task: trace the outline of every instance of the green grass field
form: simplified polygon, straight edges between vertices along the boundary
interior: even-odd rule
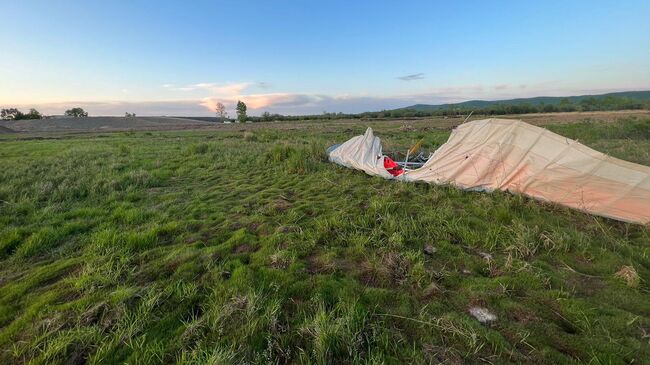
[[[244,131],[156,132],[56,135],[22,141],[23,134],[0,136],[0,364],[107,364],[356,363],[360,364],[405,363],[538,363],[641,364],[650,362],[650,228],[610,220],[508,194],[467,192],[450,187],[400,183],[376,178],[328,163],[324,151],[329,145],[362,133],[366,125],[316,123],[294,128],[265,127]],[[620,158],[650,166],[650,119],[628,118],[611,124],[587,122],[546,126],[552,130]],[[386,148],[406,148],[423,136],[429,150],[444,143],[450,132],[422,122],[405,129],[400,122],[370,122]],[[481,324],[467,312],[473,305],[487,308],[499,318],[491,324]],[[623,266],[632,266],[641,279],[616,277]],[[427,244],[436,249],[432,255],[423,253]]]

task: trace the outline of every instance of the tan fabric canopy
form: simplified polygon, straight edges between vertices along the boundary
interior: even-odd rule
[[[439,148],[420,169],[406,171],[395,179],[406,181],[421,181],[437,184],[452,184],[464,189],[491,191],[497,189],[526,195],[541,200],[553,202],[594,214],[624,221],[645,224],[650,223],[650,167],[632,163],[611,157],[572,140],[535,126],[520,121],[504,119],[485,119],[466,123],[456,128],[446,143]],[[371,175],[393,178],[383,167],[383,159],[380,141],[369,127],[364,135],[355,137],[336,148],[329,154],[330,160],[344,166],[362,170]]]

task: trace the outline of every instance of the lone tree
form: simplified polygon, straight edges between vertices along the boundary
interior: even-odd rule
[[[220,121],[224,122],[223,121],[228,118],[228,114],[227,114],[225,106],[220,102],[219,101],[216,105],[216,110],[215,110],[217,117]]]
[[[65,111],[65,115],[71,117],[76,117],[74,118],[81,117],[87,117],[88,115],[88,113],[81,108],[80,107],[76,107]]]
[[[23,116],[23,119],[41,119],[43,118],[42,114],[35,109],[33,108],[31,108],[29,112]]]
[[[246,122],[247,117],[246,110],[247,112],[247,107],[245,103],[241,101],[238,101],[236,107],[237,118],[240,123]]]

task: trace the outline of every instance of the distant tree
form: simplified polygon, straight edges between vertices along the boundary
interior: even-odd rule
[[[563,112],[568,112],[575,111],[576,109],[575,105],[567,98],[562,98],[559,103],[558,109]]]
[[[238,101],[236,106],[237,120],[241,123],[246,122],[247,118],[247,107],[245,103],[241,101]]]
[[[225,106],[220,102],[219,101],[216,105],[215,111],[217,116],[220,120],[221,121],[225,121],[228,117]]]
[[[125,115],[126,118],[134,118],[137,116],[135,115],[137,114],[133,113],[126,112]]]
[[[23,119],[42,119],[43,117],[41,113],[36,110],[37,109],[32,108],[28,113],[23,115]]]
[[[22,113],[16,108],[5,108],[0,111],[0,118],[3,120],[8,120],[21,119],[16,117],[22,115]]]
[[[28,113],[24,113],[15,108],[9,108],[7,109],[3,109],[0,111],[0,115],[3,120],[20,120],[37,119],[41,119],[43,118],[42,114],[35,109],[32,108]]]
[[[597,109],[598,100],[597,99],[593,97],[589,97],[580,101],[580,105],[582,110],[585,111],[592,111]]]
[[[266,111],[262,113],[261,118],[262,121],[267,122],[272,120],[272,118],[271,114],[267,111]]]
[[[551,104],[543,104],[539,107],[546,113],[557,112],[558,110],[559,109],[555,106]]]
[[[71,117],[76,117],[74,118],[81,117],[87,117],[88,115],[88,113],[81,108],[80,107],[76,107],[65,111],[65,115]]]

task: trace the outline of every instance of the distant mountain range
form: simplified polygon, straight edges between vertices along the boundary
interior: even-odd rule
[[[445,109],[470,109],[474,108],[478,109],[485,108],[499,104],[504,105],[518,105],[527,104],[535,106],[543,105],[559,105],[561,100],[567,99],[574,104],[579,104],[582,100],[591,98],[602,99],[609,97],[625,98],[643,101],[650,101],[650,90],[647,91],[634,91],[618,92],[596,95],[565,96],[561,97],[548,97],[544,96],[538,97],[509,99],[505,100],[495,100],[491,101],[481,100],[472,100],[458,103],[433,105],[427,104],[419,104],[397,109],[401,110],[405,109],[419,111],[433,111]]]

